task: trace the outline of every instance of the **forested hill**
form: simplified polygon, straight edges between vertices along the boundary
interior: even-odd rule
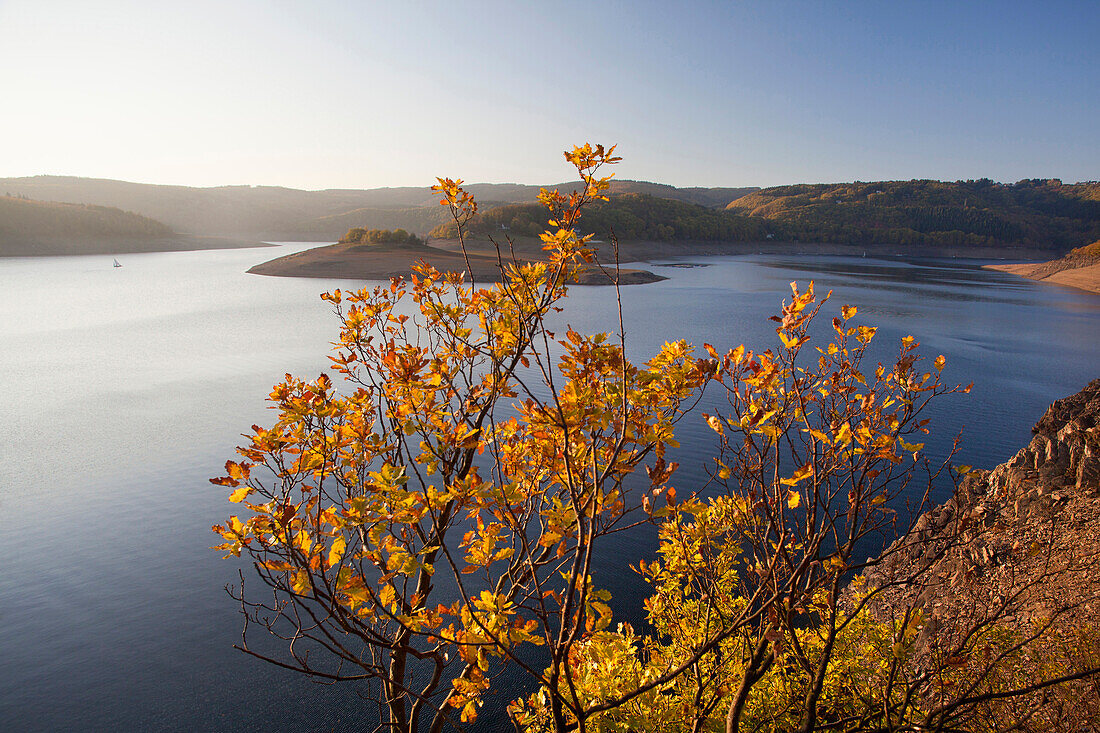
[[[252,242],[179,234],[163,223],[144,216],[112,207],[37,201],[18,197],[0,195],[0,256],[27,256],[93,254],[222,248],[227,247],[256,246]]]
[[[190,234],[246,237],[272,240],[291,239],[334,241],[351,227],[398,229],[424,234],[445,219],[446,213],[428,184],[418,187],[310,191],[270,186],[226,186],[205,188],[134,183],[114,180],[56,176],[37,176],[20,178],[0,178],[0,191],[44,201],[77,203],[116,207],[164,222],[175,231]],[[645,193],[719,209],[756,188],[677,188],[669,185],[635,181],[615,181],[613,191],[627,193]],[[534,202],[541,186],[522,184],[471,184],[466,187],[486,209],[503,203]],[[579,185],[576,181],[547,187],[569,192]]]
[[[1064,251],[1100,239],[1100,183],[1063,184],[1056,180],[1031,179],[1004,185],[985,179],[975,181],[943,182],[922,180],[861,183],[792,185],[762,189],[731,202],[726,211],[772,223],[783,237],[798,241],[867,244],[1027,247]]]
[[[1060,254],[1100,238],[1100,183],[1069,184],[1035,179],[1007,185],[984,180],[949,183],[923,180],[862,183],[792,185],[765,189],[683,188],[641,181],[613,181],[611,202],[591,207],[582,219],[582,229],[605,240],[613,229],[620,240],[681,241],[760,241],[886,245],[919,252],[922,247],[981,247],[1042,249]],[[191,235],[240,237],[249,239],[335,241],[351,228],[406,230],[418,235],[453,236],[444,208],[428,187],[308,191],[276,187],[232,186],[197,188],[54,176],[0,179],[0,191],[40,200],[120,208],[161,222],[173,231]],[[469,184],[466,188],[479,200],[482,212],[473,224],[481,233],[506,231],[518,235],[538,234],[545,227],[546,211],[533,202],[540,186],[521,184]],[[578,184],[565,183],[548,187],[570,192]]]
[[[919,251],[923,247],[972,248],[1026,248],[1062,252],[1100,238],[1100,183],[1065,184],[1055,181],[1030,180],[1008,185],[984,180],[952,183],[924,181],[797,185],[763,189],[734,200],[723,210],[645,194],[612,194],[610,202],[593,204],[581,219],[581,229],[604,240],[613,230],[621,241],[636,240],[667,241],[687,240],[740,242],[753,241],[888,245]],[[471,224],[473,234],[506,233],[520,236],[537,235],[543,228],[547,212],[536,204],[512,204],[484,210]],[[456,232],[452,222],[433,229],[432,236],[453,237]]]
[[[737,242],[742,241],[763,241],[776,231],[775,225],[764,219],[750,217],[719,209],[644,194],[632,193],[612,196],[610,202],[596,202],[587,207],[579,223],[579,230],[585,234],[592,233],[599,239],[607,239],[613,231],[620,241],[635,240],[664,241],[689,240]],[[505,234],[516,236],[536,236],[546,228],[547,210],[539,204],[511,204],[493,208],[478,214],[469,226],[474,235]],[[432,230],[431,237],[452,238],[457,234],[455,223],[448,222]]]
[[[146,239],[168,237],[173,231],[161,222],[129,212],[110,207],[44,202],[0,195],[0,247],[19,241],[36,241],[90,238]]]

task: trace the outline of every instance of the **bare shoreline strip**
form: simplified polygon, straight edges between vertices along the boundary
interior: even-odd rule
[[[467,271],[467,263],[456,240],[433,240],[429,245],[387,244],[339,244],[324,246],[282,257],[254,266],[248,272],[269,276],[364,280],[380,280],[408,276],[414,263],[423,258],[442,271]],[[818,243],[760,242],[702,242],[688,241],[666,242],[634,241],[621,243],[618,260],[623,263],[675,257],[698,257],[753,254],[878,256],[914,255],[932,257],[962,257],[993,258],[1008,255],[1003,249],[948,248],[944,247],[907,251],[894,245],[846,245]],[[491,282],[499,278],[498,255],[494,245],[486,241],[468,242],[468,259],[472,277],[476,282]],[[503,257],[527,261],[541,260],[545,256],[537,239],[519,238],[509,243],[501,243]],[[639,284],[667,279],[646,270],[624,268],[620,273],[620,284]],[[597,267],[591,267],[579,277],[579,284],[602,285],[611,284],[610,277]],[[612,271],[615,254],[607,242],[596,243],[597,256],[604,267]],[[1041,257],[1048,252],[1025,250],[1011,250],[1014,257]]]
[[[271,260],[250,268],[249,273],[273,276],[363,280],[387,280],[393,277],[408,277],[415,263],[423,259],[441,271],[467,272],[474,282],[494,282],[500,280],[500,268],[497,256],[483,251],[471,251],[464,257],[461,252],[424,245],[390,244],[336,244],[312,249]],[[598,267],[584,267],[578,274],[576,283],[583,285],[613,285],[612,276]],[[645,270],[635,269],[619,270],[619,283],[623,285],[649,283],[668,279]],[[541,252],[516,252],[517,261],[534,261],[540,259]]]
[[[1051,272],[1050,263],[1025,263],[1021,264],[1007,264],[985,265],[984,268],[1013,274],[1040,282],[1059,285],[1097,294],[1100,294],[1100,263],[1077,267],[1058,270]]]

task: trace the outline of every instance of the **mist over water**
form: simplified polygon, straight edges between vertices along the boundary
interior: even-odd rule
[[[217,540],[209,528],[237,510],[222,487],[209,485],[252,423],[271,423],[264,398],[285,372],[310,378],[328,367],[326,355],[338,323],[318,293],[363,283],[263,277],[245,274],[249,266],[314,244],[285,244],[281,248],[119,255],[123,268],[113,268],[110,256],[0,259],[0,534],[0,718],[6,730],[305,730],[373,726],[375,711],[348,686],[318,685],[232,650],[240,632],[237,609],[221,588],[237,581],[236,566],[208,548]],[[819,294],[834,290],[823,324],[846,303],[858,305],[860,322],[878,325],[875,358],[890,360],[899,338],[912,334],[928,357],[947,354],[946,381],[975,384],[971,395],[945,399],[935,410],[929,451],[942,457],[959,431],[964,436],[957,462],[988,468],[1006,459],[1029,440],[1031,427],[1052,400],[1071,394],[1100,374],[1100,297],[982,270],[978,261],[760,255],[691,260],[707,267],[654,267],[669,281],[622,289],[624,318],[630,357],[643,362],[667,339],[762,349],[775,344],[774,325],[766,320],[789,294],[788,282],[814,280]],[[653,550],[649,534],[625,535],[602,552],[598,580],[611,590],[623,619],[637,618],[640,586],[624,565]],[[559,321],[583,332],[619,330],[612,289],[574,287]],[[680,424],[678,490],[688,491],[705,480],[701,467],[714,451],[713,435],[699,420],[689,418]]]

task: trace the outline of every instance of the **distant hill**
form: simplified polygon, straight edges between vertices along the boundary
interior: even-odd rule
[[[784,237],[797,241],[914,246],[933,245],[980,247],[1034,247],[1061,252],[1100,238],[1100,183],[1063,184],[1056,180],[1031,179],[1004,185],[985,179],[975,181],[944,182],[923,180],[835,184],[808,184],[765,188],[737,199],[728,205],[726,211],[773,223]]]
[[[637,181],[612,181],[611,194],[645,194],[655,197],[695,204],[710,208],[723,208],[732,201],[761,189],[757,187],[729,188],[725,187],[707,188],[698,187],[678,188],[665,184]],[[567,190],[570,184],[561,184],[558,188]]]
[[[0,256],[139,252],[248,246],[252,243],[224,240],[216,238],[180,235],[161,222],[113,207],[38,201],[0,195]]]
[[[0,235],[7,237],[20,236],[37,236],[47,238],[59,238],[76,235],[117,236],[126,238],[167,236],[172,233],[171,229],[162,223],[140,215],[110,207],[76,204],[43,202],[0,195]]]
[[[686,241],[723,241],[727,242],[764,241],[776,228],[771,222],[697,204],[638,193],[611,195],[610,201],[593,203],[585,211],[578,225],[582,233],[592,233],[599,239],[607,239],[613,231],[621,241],[640,240],[659,242]],[[470,224],[470,232],[476,235],[503,234],[518,236],[536,236],[546,228],[547,209],[538,204],[508,204],[479,213]],[[458,235],[454,222],[447,222],[432,230],[431,237],[452,238]]]
[[[1100,183],[1071,184],[1035,179],[1005,185],[986,179],[951,183],[926,180],[793,185],[768,188],[682,188],[642,181],[613,181],[610,203],[592,206],[581,221],[584,229],[604,239],[613,229],[620,239],[662,242],[718,241],[735,242],[757,241],[883,245],[906,251],[941,248],[1026,248],[1061,253],[1100,238]],[[54,176],[0,179],[0,191],[40,200],[118,208],[154,220],[181,234],[267,240],[335,241],[351,228],[405,230],[420,235],[453,235],[446,211],[428,187],[304,190],[264,186],[185,187]],[[479,200],[481,213],[475,225],[483,232],[507,230],[518,235],[536,234],[545,226],[545,211],[534,203],[540,186],[521,184],[469,184],[466,188]],[[567,191],[578,187],[571,182],[547,187]]]
[[[0,191],[45,201],[87,204],[120,208],[153,218],[182,233],[282,240],[334,240],[353,226],[407,230],[423,235],[444,220],[446,215],[429,186],[368,189],[336,189],[312,191],[266,186],[229,186],[206,188],[133,183],[113,180],[57,176],[0,178]],[[645,182],[615,181],[613,192],[644,193],[719,208],[754,188],[681,188]],[[486,207],[504,203],[533,202],[541,186],[521,184],[471,184],[466,188]],[[547,187],[567,191],[577,187],[576,181]]]
[[[448,211],[438,204],[431,206],[402,208],[370,207],[356,209],[346,212],[317,218],[288,226],[280,239],[310,241],[336,241],[351,228],[359,226],[376,229],[404,229],[412,232],[427,233],[450,217]]]

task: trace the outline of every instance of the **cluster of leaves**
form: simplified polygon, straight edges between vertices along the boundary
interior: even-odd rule
[[[1013,184],[999,184],[985,178],[977,181],[944,182],[925,180],[840,184],[808,184],[767,188],[731,202],[726,210],[767,220],[780,227],[784,237],[801,241],[876,244],[978,246],[1029,246],[1052,249],[1066,249],[1095,240],[1100,234],[1100,185],[1094,183],[1064,184],[1056,180],[1026,180]]]
[[[653,633],[642,637],[627,627],[593,636],[576,651],[576,668],[590,696],[585,702],[590,730],[630,730],[660,726],[680,730],[738,729],[815,730],[823,723],[844,721],[847,730],[899,727],[939,714],[920,705],[923,682],[906,676],[909,651],[923,625],[918,613],[902,619],[875,619],[868,610],[869,593],[845,599],[846,580],[864,567],[854,556],[871,539],[882,540],[893,528],[897,499],[911,490],[923,445],[913,437],[927,431],[927,420],[919,417],[930,401],[958,390],[940,382],[944,357],[935,358],[932,371],[921,373],[914,339],[904,339],[893,368],[865,365],[864,356],[876,329],[851,323],[857,309],[847,305],[833,322],[834,340],[814,352],[816,364],[804,367],[799,360],[810,339],[809,328],[820,307],[812,287],[801,293],[792,284],[793,298],[777,319],[780,348],[756,354],[740,346],[719,357],[716,378],[726,389],[728,413],[703,416],[721,439],[712,479],[722,489],[715,499],[689,498],[660,529],[659,560],[636,567],[654,590],[645,605]],[[549,692],[542,689],[514,712],[529,730],[553,729],[545,712]]]
[[[406,244],[423,244],[422,240],[414,234],[400,228],[395,230],[381,229],[368,229],[361,227],[353,227],[340,239],[340,243],[350,243],[373,244],[383,243]]]
[[[673,439],[672,426],[709,376],[683,342],[669,343],[645,365],[634,366],[609,336],[549,332],[544,321],[562,299],[572,270],[591,256],[573,228],[581,207],[604,193],[609,181],[595,171],[617,161],[611,148],[584,146],[565,154],[580,172],[585,188],[568,196],[546,190],[539,196],[551,212],[551,228],[542,234],[547,262],[506,264],[503,283],[472,289],[458,275],[420,266],[411,281],[352,293],[326,293],[342,324],[333,365],[345,384],[339,389],[326,374],[311,383],[288,377],[270,394],[279,416],[272,428],[257,427],[219,482],[251,513],[215,527],[229,555],[250,555],[261,579],[277,599],[267,605],[238,594],[248,619],[291,641],[289,658],[278,663],[324,678],[376,680],[383,717],[398,730],[440,729],[447,720],[476,718],[493,658],[511,662],[551,689],[568,676],[569,651],[579,640],[609,623],[608,594],[592,586],[590,567],[598,538],[636,523],[638,507],[622,483],[648,456],[660,457]],[[441,179],[437,188],[456,221],[464,223],[477,209],[456,180]],[[545,645],[551,662],[545,671],[528,666],[516,649],[520,644]],[[653,484],[658,496],[672,471]]]

